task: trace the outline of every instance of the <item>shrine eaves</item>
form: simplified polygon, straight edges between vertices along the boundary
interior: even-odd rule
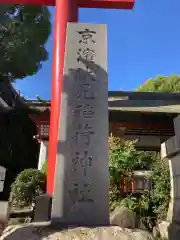
[[[77,3],[78,7],[83,8],[98,8],[115,9],[132,9],[134,5],[135,1],[136,0],[71,0],[73,1],[77,1]],[[0,4],[19,4],[38,5],[42,5],[55,6],[55,1],[55,0],[0,0]],[[57,0],[56,1],[60,1],[61,0]]]

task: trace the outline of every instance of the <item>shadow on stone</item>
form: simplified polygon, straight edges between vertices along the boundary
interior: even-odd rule
[[[61,109],[60,126],[58,142],[58,154],[56,164],[55,183],[52,207],[52,223],[61,228],[72,225],[81,226],[100,226],[101,222],[105,225],[109,225],[108,178],[108,125],[108,88],[107,71],[92,61],[88,61],[82,58],[78,58],[81,68],[77,68],[65,67],[65,73],[63,83],[63,88]],[[76,170],[75,161],[89,161],[84,163]],[[83,138],[83,143],[75,143],[80,137]],[[89,90],[79,89],[84,86]],[[86,167],[84,164],[88,164]],[[83,154],[88,154],[87,156]],[[92,161],[92,163],[87,162]],[[89,99],[93,98],[94,100]]]
[[[178,224],[173,222],[169,224],[168,231],[168,240],[179,240],[180,238],[180,224]]]
[[[36,198],[35,206],[34,217],[34,221],[37,222],[43,222],[50,221],[51,219],[51,215],[52,201],[52,197],[47,194],[42,194],[44,195],[41,195],[37,197]]]

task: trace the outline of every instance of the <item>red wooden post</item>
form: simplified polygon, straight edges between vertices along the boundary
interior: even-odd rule
[[[132,172],[131,177],[131,192],[134,193],[134,177]]]
[[[60,105],[61,101],[62,83],[63,79],[64,57],[65,50],[66,34],[66,30],[67,22],[76,22],[78,19],[78,8],[75,4],[75,0],[60,0],[56,2],[55,25],[54,49],[53,69],[52,90],[51,110],[50,133],[49,145],[48,168],[47,191],[48,194],[52,195],[53,191],[54,181],[55,166],[56,162],[57,147],[58,131],[59,127]]]
[[[126,181],[126,177],[124,173],[123,175],[123,182],[122,180],[123,184],[123,193],[124,195],[127,191]]]

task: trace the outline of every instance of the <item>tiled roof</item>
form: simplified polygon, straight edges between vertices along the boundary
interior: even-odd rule
[[[180,112],[180,93],[155,93],[147,92],[149,93],[135,92],[120,92],[116,91],[118,92],[109,92],[109,100],[108,98],[109,106],[109,110],[116,111],[125,112],[129,112],[160,113],[172,113],[179,114]],[[44,111],[48,109],[50,110],[50,101],[41,101],[27,100],[26,103],[31,109],[35,109],[40,111]]]

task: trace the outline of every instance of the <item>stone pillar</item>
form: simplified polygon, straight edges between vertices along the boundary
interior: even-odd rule
[[[170,177],[171,185],[171,198],[170,202],[167,216],[167,220],[171,222],[173,221],[180,222],[180,154],[177,150],[178,148],[176,136],[169,138],[165,143],[164,142],[161,146],[161,158],[167,158],[169,162]]]
[[[171,199],[168,212],[167,219],[167,220],[171,221],[175,221],[180,223],[180,154],[177,154],[176,156],[169,158],[170,175],[171,181]]]
[[[178,240],[180,235],[180,154],[178,150],[177,138],[176,135],[175,136],[171,138],[167,141],[161,145],[161,157],[163,158],[167,158],[169,162],[170,178],[171,185],[170,200],[169,207],[167,215],[167,222],[164,222],[159,225],[160,227],[160,231],[162,236],[166,236],[169,240]],[[166,226],[164,229],[163,225],[163,223],[165,227]]]
[[[109,182],[108,169],[108,93],[107,70],[107,32],[106,25],[84,24],[76,24],[70,23],[67,27],[65,62],[62,101],[61,105],[60,124],[58,142],[58,150],[56,162],[55,182],[52,209],[52,223],[59,226],[66,225],[104,225],[109,224],[109,211],[108,186]]]
[[[180,225],[180,116],[179,116],[174,119],[174,126],[175,136],[169,139],[166,144],[167,154],[169,161],[170,172],[171,180],[171,200],[168,213],[168,219],[174,221],[178,222]]]
[[[169,225],[167,229],[167,231],[168,239],[173,240],[179,239],[180,233],[180,117],[178,116],[174,121],[175,136],[169,138],[166,142],[161,145],[161,157],[163,158],[167,158],[169,162],[170,175],[171,187],[171,197],[168,211],[167,216],[167,220]]]
[[[40,148],[39,160],[38,165],[38,170],[41,170],[46,160],[48,160],[48,141],[41,141]]]

